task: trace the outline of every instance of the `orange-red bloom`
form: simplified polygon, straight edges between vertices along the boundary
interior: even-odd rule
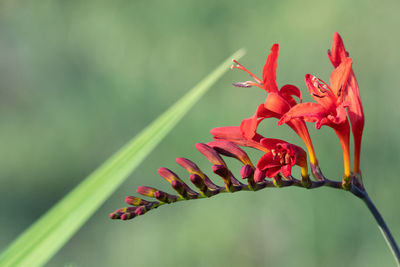
[[[257,134],[256,133],[259,123],[264,119],[273,117],[279,119],[294,106],[297,104],[296,100],[292,97],[294,96],[298,97],[301,102],[302,96],[300,91],[296,86],[288,84],[283,86],[279,91],[276,81],[276,73],[279,48],[279,44],[274,44],[271,48],[271,52],[268,56],[266,63],[263,69],[263,73],[262,80],[249,71],[243,66],[236,61],[234,61],[237,65],[233,66],[233,68],[237,68],[245,71],[251,75],[256,82],[250,81],[239,83],[234,83],[235,86],[242,87],[247,87],[256,86],[263,89],[269,93],[265,102],[258,107],[255,113],[252,117],[243,120],[240,127],[243,136],[248,139],[251,140],[255,138]],[[310,155],[310,160],[313,165],[317,165],[317,161],[312,143],[306,125],[302,119],[294,119],[287,123],[302,139],[306,145]]]
[[[359,174],[360,170],[360,158],[361,142],[364,125],[364,114],[359,91],[358,85],[353,70],[351,70],[346,88],[344,90],[344,98],[348,105],[348,113],[350,121],[352,127],[352,131],[354,139],[354,172]],[[328,56],[334,67],[337,68],[343,61],[347,60],[349,55],[344,46],[342,39],[338,33],[336,32],[333,37],[333,41],[332,50],[328,50]]]
[[[257,164],[257,169],[265,172],[267,177],[271,178],[275,176],[279,173],[282,173],[286,177],[290,177],[292,168],[296,163],[296,165],[307,168],[306,152],[302,148],[278,139],[265,138],[261,140],[261,145],[271,151],[263,155],[260,159]]]
[[[277,174],[282,173],[285,177],[289,177],[293,166],[296,165],[300,166],[302,170],[302,174],[304,177],[308,176],[307,156],[305,151],[302,148],[279,139],[266,138],[256,133],[254,138],[250,140],[242,136],[241,131],[239,127],[219,127],[211,130],[210,132],[214,137],[214,139],[218,141],[222,140],[229,141],[241,146],[253,147],[266,153],[259,159],[257,166],[257,170],[264,173],[266,176],[271,178],[276,176]]]
[[[309,122],[316,122],[316,127],[318,130],[321,126],[326,125],[333,128],[339,137],[343,151],[345,170],[345,177],[350,177],[350,162],[349,139],[349,135],[350,127],[347,118],[346,107],[348,106],[348,102],[343,102],[343,97],[352,66],[352,60],[347,58],[332,72],[330,80],[331,85],[329,86],[321,80],[309,74],[305,75],[305,81],[310,93],[317,103],[300,103],[290,109],[290,111],[283,115],[278,124],[287,123],[294,119],[299,118]]]

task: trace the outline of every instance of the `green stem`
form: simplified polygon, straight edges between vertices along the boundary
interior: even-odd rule
[[[389,229],[382,216],[368,195],[366,191],[362,190],[355,186],[352,186],[351,191],[352,193],[364,201],[364,202],[374,217],[377,223],[379,228],[385,239],[394,256],[398,266],[400,267],[400,251],[398,246],[394,238]]]

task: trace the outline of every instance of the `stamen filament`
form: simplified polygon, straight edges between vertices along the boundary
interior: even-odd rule
[[[240,69],[248,73],[255,81],[261,85],[263,84],[262,80],[258,78],[258,77],[248,70],[241,64],[237,61],[233,59],[232,61],[236,64],[238,65],[232,65],[231,68],[233,69],[235,68]]]

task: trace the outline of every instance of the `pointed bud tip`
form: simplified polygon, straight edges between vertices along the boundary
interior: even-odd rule
[[[145,186],[139,186],[137,189],[137,193],[141,194],[142,195],[152,197],[154,196],[154,192],[158,191],[154,188]]]
[[[226,166],[226,165],[224,161],[217,152],[216,150],[215,150],[209,146],[203,143],[196,143],[195,146],[197,150],[201,153],[213,164]]]

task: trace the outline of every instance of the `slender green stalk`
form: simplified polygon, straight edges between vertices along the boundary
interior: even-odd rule
[[[400,267],[400,251],[398,246],[396,242],[387,225],[382,216],[370,198],[366,191],[362,190],[355,186],[353,186],[351,192],[361,199],[362,199],[374,217],[377,223],[379,228],[387,243],[387,244],[391,250],[398,266]]]
[[[0,254],[0,266],[40,266],[45,264],[81,227],[129,175],[161,141],[189,110],[230,67],[232,57],[239,58],[244,55],[244,51],[240,50],[231,56],[152,123],[86,178],[74,189],[56,204],[37,221],[23,233],[7,248]]]

